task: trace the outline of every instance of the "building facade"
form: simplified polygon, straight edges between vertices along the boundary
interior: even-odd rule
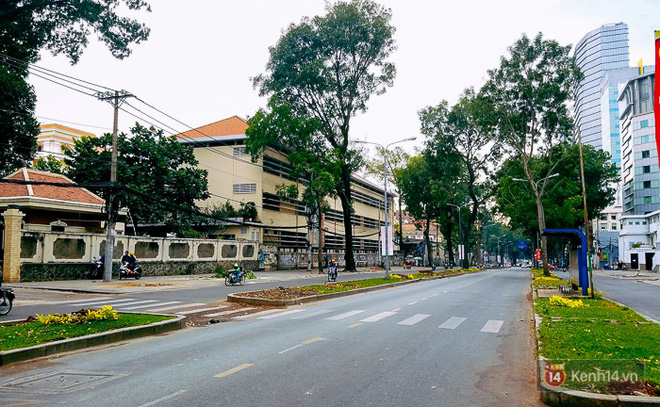
[[[52,156],[61,161],[65,158],[65,150],[74,148],[75,141],[84,136],[89,137],[97,137],[93,134],[58,124],[46,124],[40,126],[41,131],[37,138],[37,153],[35,159],[48,156]]]
[[[619,98],[621,114],[620,118],[622,139],[622,194],[623,214],[628,215],[643,215],[660,209],[660,175],[658,165],[658,153],[655,141],[655,127],[653,115],[653,93],[654,73],[649,73],[630,80],[623,89]]]
[[[301,267],[306,261],[308,243],[317,251],[320,245],[326,252],[342,253],[344,245],[344,227],[341,200],[328,197],[329,210],[322,215],[320,221],[316,215],[311,215],[303,203],[296,199],[282,199],[277,192],[279,186],[296,184],[302,193],[306,181],[293,179],[291,175],[292,169],[283,153],[271,148],[254,163],[245,146],[247,123],[244,119],[234,116],[229,118],[194,129],[176,136],[180,142],[193,145],[195,156],[199,162],[199,167],[208,171],[208,179],[210,198],[198,204],[206,208],[224,205],[227,201],[237,208],[240,203],[255,202],[258,214],[257,219],[263,227],[254,229],[242,228],[234,238],[261,241],[267,256],[277,257],[278,268]],[[352,177],[353,214],[352,221],[355,254],[358,266],[377,263],[380,238],[380,226],[384,224],[384,189],[355,174]],[[388,196],[389,208],[393,208],[392,194]],[[390,222],[393,218],[393,211],[388,209]]]
[[[577,88],[575,96],[575,123],[584,143],[600,149],[603,148],[601,96],[601,82],[606,72],[610,70],[625,69],[629,67],[628,35],[627,25],[622,23],[604,25],[586,34],[576,45],[574,55],[577,64],[584,74],[584,78]]]

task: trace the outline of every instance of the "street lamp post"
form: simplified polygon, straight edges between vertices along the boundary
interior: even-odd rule
[[[463,246],[463,233],[461,219],[460,207],[458,205],[449,203],[448,205],[457,209],[457,212],[459,224],[459,243],[458,247],[459,251],[459,260],[461,264],[461,267],[463,267],[464,255],[461,250],[461,246]],[[463,250],[464,252],[464,247]]]
[[[416,140],[416,137],[411,137],[388,144],[386,147],[378,143],[365,141],[356,141],[356,143],[363,144],[372,144],[380,147],[383,149],[384,175],[384,223],[385,234],[384,238],[385,260],[386,279],[390,279],[389,258],[389,242],[390,244],[388,225],[388,209],[387,186],[387,149],[392,145],[403,142]]]

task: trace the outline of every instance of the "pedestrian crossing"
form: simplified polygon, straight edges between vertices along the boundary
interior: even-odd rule
[[[118,312],[134,311],[155,312],[164,312],[172,314],[185,316],[195,314],[205,313],[203,317],[213,317],[229,315],[254,309],[252,308],[247,308],[229,309],[230,305],[213,305],[206,303],[186,303],[182,301],[171,301],[164,300],[127,298],[107,297],[97,297],[84,299],[59,302],[60,305],[88,308],[99,308],[106,305],[110,305]]]
[[[259,319],[268,320],[278,319],[303,320],[319,317],[327,321],[339,321],[348,320],[354,317],[361,318],[355,323],[347,327],[352,328],[365,324],[374,323],[385,320],[397,320],[396,325],[407,326],[414,326],[421,323],[427,323],[431,320],[433,316],[429,314],[415,314],[407,317],[401,320],[400,312],[400,308],[389,311],[378,312],[372,315],[364,316],[367,310],[353,310],[329,316],[328,315],[336,311],[330,309],[314,310],[309,311],[307,308],[300,308],[259,317]],[[474,327],[475,323],[482,327],[479,332],[491,334],[498,334],[503,327],[505,321],[501,320],[491,319],[486,320],[481,318],[477,321],[471,321],[471,324],[465,324],[470,320],[466,317],[456,316],[451,316],[437,320],[442,321],[437,327],[442,330],[459,330],[468,325]]]

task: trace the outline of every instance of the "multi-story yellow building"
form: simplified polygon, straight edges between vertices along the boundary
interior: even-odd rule
[[[181,143],[192,144],[200,168],[207,170],[210,198],[200,203],[201,207],[219,206],[228,201],[237,207],[240,202],[255,202],[261,227],[251,223],[244,226],[230,227],[231,232],[239,239],[259,240],[266,253],[278,253],[278,267],[301,266],[306,262],[305,258],[308,240],[317,251],[319,236],[316,227],[308,229],[308,219],[305,206],[298,200],[281,200],[276,191],[277,185],[297,183],[290,179],[291,168],[284,154],[271,148],[258,160],[253,163],[245,148],[247,121],[236,116],[229,118],[188,131],[177,136]],[[380,226],[384,224],[384,205],[383,189],[354,173],[352,180],[354,249],[358,265],[375,264],[378,260],[378,251],[380,239]],[[323,232],[320,240],[325,252],[341,255],[344,245],[344,230],[341,200],[328,197],[329,210],[323,215],[321,223]],[[390,223],[393,218],[393,210],[388,210]],[[394,208],[390,196],[388,209]],[[302,183],[298,183],[300,191],[305,187]]]
[[[37,138],[37,153],[35,159],[48,156],[52,156],[61,161],[64,159],[66,149],[74,149],[75,141],[84,136],[91,137],[97,137],[93,134],[58,124],[46,124],[40,126],[41,131]]]

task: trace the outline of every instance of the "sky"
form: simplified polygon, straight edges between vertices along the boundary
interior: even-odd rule
[[[488,70],[498,67],[500,58],[523,33],[533,37],[539,32],[563,45],[574,45],[588,32],[607,23],[624,22],[629,26],[630,63],[634,67],[642,57],[646,66],[653,63],[653,29],[660,29],[660,0],[462,0],[381,0],[381,4],[391,9],[397,49],[389,59],[398,68],[394,84],[385,94],[372,97],[368,103],[368,111],[354,118],[351,127],[351,138],[385,144],[416,135],[417,140],[401,145],[409,151],[423,145],[424,137],[419,130],[418,112],[426,106],[435,105],[444,100],[454,103],[467,87],[479,88],[486,80]],[[72,66],[65,56],[42,52],[42,58],[36,65],[115,89],[124,89],[186,125],[175,123],[161,115],[154,116],[167,123],[169,132],[180,132],[214,122],[234,115],[247,118],[267,103],[252,86],[251,78],[265,71],[269,46],[274,46],[288,24],[299,22],[305,16],[325,14],[326,1],[320,0],[247,0],[237,1],[215,0],[150,0],[152,12],[123,12],[145,23],[152,29],[148,41],[132,46],[132,55],[124,60],[114,59],[106,48],[92,37],[78,64]],[[109,104],[33,76],[28,80],[34,85],[37,96],[36,114],[41,123],[58,123],[100,135],[111,130],[113,115]],[[119,130],[127,131],[137,119],[120,111]],[[128,99],[130,104],[150,114],[157,114],[136,101]]]

